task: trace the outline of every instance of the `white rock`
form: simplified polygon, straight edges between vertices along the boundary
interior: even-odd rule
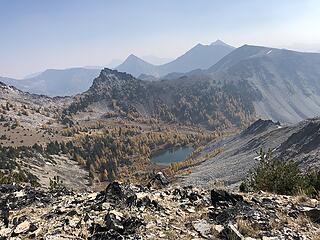
[[[193,222],[193,226],[196,231],[202,235],[200,236],[204,236],[203,237],[209,234],[211,229],[211,227],[206,220],[198,220],[200,221]]]
[[[214,225],[214,229],[219,233],[223,231],[224,229],[223,225]]]
[[[124,215],[122,213],[115,210],[112,210],[108,213],[113,214],[115,215],[117,219],[120,219],[124,217]]]
[[[88,200],[93,200],[97,197],[97,193],[92,193],[88,195],[87,196]]]
[[[0,236],[6,238],[7,236],[8,238],[11,232],[11,229],[9,228],[4,228],[0,229]]]
[[[192,207],[190,208],[185,209],[190,213],[195,213],[195,209]]]
[[[15,197],[22,197],[26,195],[24,191],[19,191],[14,193],[15,195]]]
[[[19,234],[24,233],[28,231],[30,227],[30,223],[27,221],[25,221],[23,222],[18,225],[17,226],[14,231],[14,233]]]
[[[102,204],[102,210],[106,210],[110,209],[110,203],[106,202],[105,202],[103,203]]]

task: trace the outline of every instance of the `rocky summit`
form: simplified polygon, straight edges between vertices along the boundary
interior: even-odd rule
[[[173,184],[168,184],[161,174],[147,186],[124,184],[117,182],[110,183],[104,191],[88,193],[73,192],[62,188],[46,192],[29,187],[21,187],[17,185],[2,185],[0,189],[0,203],[1,208],[0,223],[0,239],[112,239],[225,239],[315,239],[319,231],[320,215],[320,204],[317,200],[304,197],[294,197],[275,195],[263,192],[242,194],[219,189],[203,189],[190,186],[181,187]]]

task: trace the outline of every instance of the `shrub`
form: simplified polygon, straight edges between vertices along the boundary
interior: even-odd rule
[[[63,182],[59,176],[54,176],[52,180],[50,177],[50,184],[49,189],[51,192],[55,192],[60,191],[66,189]]]
[[[292,195],[296,194],[301,190],[310,196],[315,196],[319,192],[320,184],[320,170],[309,170],[307,173],[303,174],[299,168],[297,163],[290,161],[280,161],[272,157],[272,152],[270,149],[266,152],[261,149],[259,155],[260,162],[258,165],[250,175],[249,179],[244,182],[240,185],[240,191],[246,192],[250,190],[257,191],[261,190],[275,193],[279,194],[283,194]]]
[[[246,181],[245,181],[241,182],[241,183],[239,187],[240,192],[249,192],[249,187]]]
[[[37,187],[41,185],[38,182],[38,178],[32,174],[28,172],[21,170],[1,170],[0,173],[0,184],[5,184],[24,183],[30,183],[32,186]]]
[[[304,187],[303,189],[306,194],[310,196],[317,196],[320,191],[320,170],[318,169],[309,169],[305,175],[304,178]]]

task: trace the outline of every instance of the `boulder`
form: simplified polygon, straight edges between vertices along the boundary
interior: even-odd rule
[[[152,186],[161,187],[167,186],[169,183],[168,179],[167,178],[164,174],[165,173],[159,172],[155,175],[155,176],[151,178],[151,179],[147,185],[148,188],[150,189]]]
[[[156,200],[152,200],[147,196],[145,197],[137,200],[137,207],[147,207],[154,210],[159,211],[163,210],[164,209]]]
[[[112,229],[105,232],[99,232],[94,234],[87,239],[92,240],[123,240],[126,238],[119,233]]]
[[[123,199],[124,198],[124,194],[123,189],[120,183],[116,181],[115,181],[111,183],[106,187],[105,191],[100,192],[96,197],[95,200],[96,201],[100,203],[104,202],[108,200],[118,201]]]
[[[115,211],[109,211],[105,218],[105,223],[108,230],[112,229],[120,233],[124,232],[124,227],[122,223],[123,219],[123,215],[119,212]]]
[[[220,233],[221,237],[225,237],[227,239],[238,240],[242,240],[246,239],[244,237],[233,224],[229,223],[229,224],[225,226],[224,230]]]
[[[136,194],[132,194],[134,195],[130,195],[126,200],[126,203],[128,207],[132,207],[132,206],[136,205],[137,201],[137,196]]]
[[[1,206],[0,217],[2,220],[5,226],[8,227],[9,223],[9,208],[7,204],[8,203],[2,204],[0,201]]]
[[[116,181],[113,181],[115,182],[110,183],[107,187],[105,191],[106,196],[116,197],[119,198],[123,198],[123,194],[124,195],[122,187],[120,183]]]
[[[1,184],[0,187],[0,193],[10,193],[19,191],[23,189],[21,186],[13,184]]]
[[[26,220],[27,221],[21,222],[23,223],[18,224],[14,230],[14,234],[16,234],[16,235],[28,232],[30,228],[30,222]]]
[[[211,190],[211,195],[210,193],[211,198],[211,202],[213,206],[223,205],[227,205],[231,203],[233,205],[234,205],[238,202],[242,202],[243,201],[243,197],[240,195],[228,193],[227,191],[221,190]]]
[[[144,223],[140,218],[135,217],[132,217],[128,218],[123,221],[124,233],[127,235],[131,234],[135,234],[136,230],[137,229],[141,226],[145,224]]]
[[[304,214],[308,217],[309,217],[312,222],[317,223],[319,224],[320,222],[320,209],[318,208],[313,208],[305,207],[303,211]]]
[[[211,231],[211,225],[205,220],[201,220],[193,222],[193,228],[199,233],[201,237],[205,238],[209,238],[209,235]]]

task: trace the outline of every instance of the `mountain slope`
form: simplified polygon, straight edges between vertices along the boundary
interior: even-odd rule
[[[191,78],[183,78],[167,81],[156,81],[150,82],[139,80],[128,74],[119,72],[115,70],[105,69],[101,71],[99,77],[94,80],[92,87],[87,91],[75,97],[75,100],[66,112],[75,113],[85,111],[95,112],[99,111],[102,115],[109,112],[119,112],[142,117],[146,116],[150,117],[154,117],[167,122],[177,122],[189,124],[197,124],[214,129],[228,127],[238,127],[249,122],[252,118],[254,111],[254,107],[252,103],[254,99],[259,99],[260,95],[245,82],[241,82],[236,85],[232,83],[223,84],[211,81],[207,76],[195,76]]]
[[[32,145],[38,141],[44,143],[56,138],[60,134],[51,135],[43,134],[49,130],[43,127],[45,124],[55,122],[59,117],[62,109],[70,103],[71,98],[59,98],[61,97],[51,98],[43,95],[39,95],[22,92],[14,87],[5,85],[6,84],[0,82],[0,130],[1,134],[6,135],[6,137],[0,139],[1,146],[28,146]]]
[[[320,167],[320,118],[306,120],[294,125],[288,126],[282,126],[269,120],[259,120],[253,124],[247,129],[241,133],[233,136],[214,141],[205,148],[202,154],[207,154],[222,148],[222,153],[204,162],[198,166],[192,169],[192,173],[183,180],[184,184],[206,185],[216,181],[223,181],[228,185],[236,184],[245,179],[250,170],[258,163],[257,154],[260,148],[273,150],[273,156],[278,159],[285,161],[292,160],[298,162],[300,167],[304,169],[315,166]]]
[[[143,73],[144,74],[156,76],[158,75],[156,68],[157,67],[143,60],[132,54],[128,56],[128,57],[124,62],[117,67],[116,68],[118,71],[125,72],[132,74],[134,76],[138,76]]]
[[[235,49],[235,48],[226,44],[219,40],[209,45],[205,45],[199,44],[197,45],[181,56],[169,63],[159,66],[159,71],[161,76],[174,72],[179,72],[183,73],[191,71],[197,69],[206,69],[210,67],[216,63]]]
[[[168,63],[161,65],[153,65],[133,55],[131,55],[127,58],[123,64],[119,65],[116,69],[120,71],[129,73],[136,77],[142,74],[151,75],[158,77],[162,77],[170,73],[175,72],[185,73],[197,69],[206,69],[213,65],[217,62],[222,58],[234,50],[235,48],[226,44],[219,40],[218,40],[210,45],[205,45],[199,44],[194,47],[181,56],[174,60]]]
[[[55,69],[49,69],[34,77],[27,79],[20,80],[5,78],[0,78],[0,81],[13,86],[23,91],[26,91],[31,93],[48,95],[49,96],[68,96],[77,94],[87,90],[92,84],[93,79],[99,74],[100,70],[98,69],[76,68],[70,68],[68,69],[59,70]]]
[[[252,87],[257,89],[262,95],[262,99],[254,102],[256,114],[263,118],[290,123],[295,123],[309,117],[313,117],[320,114],[320,87],[319,83],[320,77],[320,54],[314,53],[303,53],[280,49],[244,45],[225,57],[215,65],[208,69],[207,73],[210,73],[214,79],[227,82],[248,81]]]

